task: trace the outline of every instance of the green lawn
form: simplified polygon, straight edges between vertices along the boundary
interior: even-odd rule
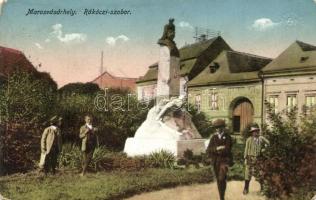
[[[70,172],[59,172],[56,176],[41,177],[34,173],[15,175],[0,178],[0,192],[4,197],[16,200],[22,199],[25,200],[44,200],[48,199],[52,200],[71,199],[119,199],[143,192],[182,185],[186,185],[194,183],[207,183],[212,181],[213,179],[212,173],[210,168],[202,168],[198,169],[178,169],[174,170],[170,169],[148,169],[136,172],[125,172],[121,171],[107,172],[102,172],[89,174],[85,177],[79,177],[78,173]]]

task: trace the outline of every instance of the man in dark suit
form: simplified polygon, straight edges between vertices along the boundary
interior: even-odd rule
[[[82,141],[81,152],[82,150],[82,173],[79,175],[84,176],[87,170],[89,163],[90,163],[93,156],[94,150],[97,144],[97,138],[96,131],[98,131],[98,129],[92,125],[92,117],[88,115],[86,116],[85,117],[85,125],[81,126],[79,136]]]
[[[224,200],[225,196],[227,174],[228,172],[228,167],[233,165],[232,153],[231,151],[232,145],[232,141],[231,137],[225,129],[225,121],[221,119],[216,119],[213,123],[214,128],[216,129],[216,133],[211,137],[210,142],[208,146],[207,151],[208,154],[212,160],[212,163],[215,175],[217,180],[217,184],[220,198],[220,200]]]

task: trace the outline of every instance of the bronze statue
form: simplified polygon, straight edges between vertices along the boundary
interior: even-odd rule
[[[164,31],[162,37],[158,40],[158,44],[163,46],[167,46],[170,50],[170,55],[173,56],[179,57],[179,51],[177,47],[175,41],[174,43],[175,33],[175,25],[173,24],[174,20],[175,19],[171,18],[169,19],[169,23],[164,26]]]

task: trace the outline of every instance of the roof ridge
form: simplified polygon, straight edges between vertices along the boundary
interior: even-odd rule
[[[226,51],[229,53],[233,53],[242,55],[247,56],[259,58],[264,59],[272,60],[272,58],[267,57],[254,54],[243,52],[232,50],[223,50]]]
[[[179,50],[187,48],[194,46],[199,45],[203,43],[208,43],[206,42],[214,41],[219,38],[221,37],[219,36],[215,36],[217,37],[213,37],[209,39],[202,41],[195,42],[190,44],[185,45],[181,47],[180,48]]]
[[[7,47],[1,46],[0,45],[0,49],[4,49],[3,50],[15,53],[19,54],[23,54],[23,55],[25,54],[21,51],[17,49]]]
[[[301,47],[303,51],[316,51],[316,46],[305,42],[299,41],[301,40],[296,40],[295,43],[296,43]]]

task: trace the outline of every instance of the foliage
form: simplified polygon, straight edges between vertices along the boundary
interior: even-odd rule
[[[34,175],[34,174],[16,175],[8,177],[0,178],[0,190],[2,195],[11,199],[39,199],[44,200],[48,199],[52,200],[85,199],[123,199],[140,193],[145,192],[184,185],[188,185],[198,183],[208,183],[213,180],[213,178],[210,168],[202,168],[200,169],[179,170],[163,169],[148,169],[139,171],[125,172],[127,171],[104,172],[92,174],[86,174],[88,176],[79,178],[79,174],[71,172],[61,172],[54,176],[49,176],[44,178]]]
[[[6,83],[0,88],[0,122],[5,130],[2,139],[3,139],[4,163],[8,173],[32,169],[39,157],[39,145],[40,137],[46,121],[54,114],[54,108],[56,104],[56,83],[37,77],[33,73],[17,72],[8,78]]]
[[[94,83],[70,83],[62,87],[58,90],[58,93],[62,96],[66,96],[78,94],[93,94],[99,91],[100,91],[100,89],[98,85]]]
[[[80,125],[81,127],[84,123],[84,116],[89,113],[93,118],[93,124],[99,128],[98,135],[99,144],[115,150],[122,150],[126,139],[133,136],[140,125],[145,119],[148,109],[140,109],[141,105],[136,99],[134,95],[129,95],[128,91],[116,89],[108,89],[106,92],[102,91],[98,91],[94,93],[81,94],[75,92],[70,95],[64,95],[59,98],[60,112],[62,114],[64,121],[64,125],[63,129],[64,137],[67,142],[81,143],[78,137]],[[68,92],[70,92],[68,88]]]
[[[169,152],[165,150],[162,150],[158,151],[151,153],[148,157],[146,161],[147,162],[149,166],[157,168],[173,168],[175,163],[175,157],[172,152]]]
[[[207,117],[204,112],[198,111],[195,106],[191,105],[189,105],[188,108],[189,113],[192,115],[192,121],[196,127],[200,134],[203,138],[209,138],[211,134],[215,132],[215,130],[211,125],[211,124],[207,118]]]
[[[92,159],[89,165],[89,169],[95,171],[93,172],[101,171],[114,170],[137,171],[145,168],[145,157],[127,157],[125,153],[109,151],[106,147],[100,146],[95,149],[93,155]],[[64,144],[61,152],[59,158],[59,167],[62,169],[72,169],[81,170],[82,153],[77,145],[71,144]]]
[[[206,154],[207,153],[202,153],[199,155],[194,155],[192,151],[193,150],[186,149],[188,150],[184,151],[183,157],[177,160],[177,164],[180,165],[185,165],[187,167],[192,166],[196,166],[194,167],[199,168],[201,164],[202,165],[210,165],[209,159],[208,158]]]
[[[61,168],[65,168],[80,169],[81,167],[81,161],[82,157],[81,156],[81,152],[79,147],[73,144],[68,143],[63,145],[62,150],[59,155],[58,159],[59,167]]]
[[[272,112],[271,106],[268,103],[268,109],[270,126],[264,131],[267,138],[270,142],[270,146],[266,150],[262,157],[258,161],[259,179],[264,182],[265,193],[268,197],[275,198],[283,198],[287,199],[290,195],[297,192],[300,188],[304,188],[307,191],[311,191],[315,190],[315,186],[316,174],[314,166],[316,165],[315,151],[316,147],[316,130],[315,115],[299,120],[303,123],[298,124],[297,110],[293,109],[291,112],[287,112],[286,116]]]

